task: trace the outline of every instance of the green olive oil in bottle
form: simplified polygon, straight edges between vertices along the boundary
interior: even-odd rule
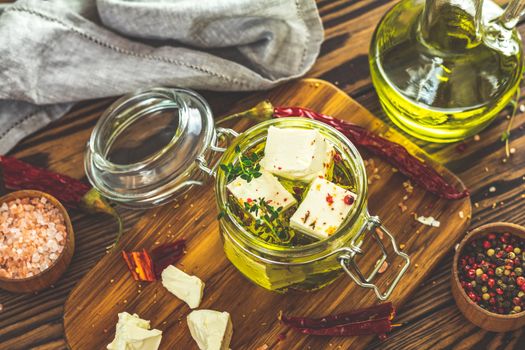
[[[488,125],[516,95],[523,72],[521,39],[514,27],[525,2],[517,0],[509,4],[505,12],[490,0],[402,0],[385,15],[376,29],[370,48],[370,63],[372,79],[382,105],[389,118],[404,131],[423,140],[438,142],[455,142],[475,134]]]

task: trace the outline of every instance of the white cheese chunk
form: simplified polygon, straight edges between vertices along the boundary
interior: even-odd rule
[[[162,335],[162,331],[155,329],[150,329],[150,321],[141,319],[136,313],[132,315],[126,312],[117,314],[119,319],[116,326],[116,331],[114,340],[107,346],[107,350],[157,350],[160,344]]]
[[[265,147],[265,154],[260,163],[262,168],[276,175],[293,180],[308,182],[319,176],[327,176],[331,166],[334,153],[333,146],[315,129],[285,128],[279,128],[271,126],[269,129]]]
[[[416,218],[417,221],[425,225],[435,227],[440,227],[440,221],[437,220],[431,216],[430,217],[420,216]]]
[[[197,343],[200,350],[225,350],[229,349],[233,331],[232,325],[229,313],[210,310],[197,310],[191,312],[187,317],[187,321],[190,332],[193,338]]]
[[[316,178],[312,183],[304,199],[289,221],[292,228],[319,239],[324,239],[335,233],[347,216],[355,201],[356,194],[322,178]]]
[[[204,288],[204,284],[198,277],[189,275],[172,265],[171,265],[162,271],[161,276],[163,286],[177,297],[187,303],[189,307],[193,309],[198,307],[202,299]]]
[[[298,202],[295,199],[283,186],[276,177],[265,171],[261,171],[262,175],[258,178],[254,178],[249,182],[239,177],[226,186],[243,207],[245,203],[251,204],[249,203],[258,202],[262,197],[270,205],[275,208],[282,207],[283,212]],[[258,218],[260,212],[249,212],[256,218]]]

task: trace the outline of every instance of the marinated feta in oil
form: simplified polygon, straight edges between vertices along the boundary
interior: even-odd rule
[[[328,238],[337,232],[348,216],[358,195],[355,191],[355,182],[350,168],[337,149],[316,129],[288,128],[279,128],[271,126],[265,141],[258,144],[242,153],[237,149],[238,155],[232,164],[221,164],[221,169],[226,172],[228,180],[229,208],[238,222],[255,236],[267,243],[288,247],[307,245]]]

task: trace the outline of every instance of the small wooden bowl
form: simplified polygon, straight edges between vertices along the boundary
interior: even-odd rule
[[[44,192],[33,190],[23,190],[12,192],[0,197],[0,205],[6,202],[19,198],[23,198],[44,197],[60,210],[64,218],[67,233],[65,246],[56,260],[47,269],[36,275],[27,278],[13,279],[0,277],[0,288],[9,291],[19,293],[33,292],[41,290],[48,287],[57,281],[63,274],[66,270],[72,258],[74,251],[74,233],[70,218],[66,210],[60,202],[54,197]]]
[[[458,307],[464,316],[471,322],[484,330],[496,332],[505,332],[518,329],[525,326],[525,310],[519,313],[507,315],[503,315],[490,312],[480,307],[468,297],[461,285],[458,274],[458,261],[465,245],[474,239],[492,233],[503,233],[507,232],[525,239],[525,228],[515,224],[500,222],[483,225],[477,228],[472,231],[462,240],[457,249],[454,258],[452,270],[452,293]]]

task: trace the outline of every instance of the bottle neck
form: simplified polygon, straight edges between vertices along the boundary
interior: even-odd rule
[[[421,37],[426,44],[436,50],[451,51],[459,51],[471,48],[477,46],[481,41],[482,12],[483,0],[426,0],[423,12],[420,21]]]
[[[510,30],[514,28],[517,24],[520,18],[525,12],[525,0],[514,0],[509,2],[503,14],[499,19],[500,24],[502,24],[506,29]]]

